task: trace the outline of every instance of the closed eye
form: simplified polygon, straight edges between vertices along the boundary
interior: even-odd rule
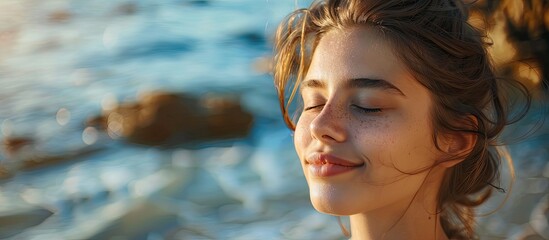
[[[308,107],[306,107],[305,106],[304,111],[306,111],[312,110],[320,108],[324,106],[324,104],[319,104],[321,105],[316,105]]]
[[[367,108],[356,105],[351,105],[355,108],[359,109],[359,110],[364,112],[367,113],[373,113],[382,112],[382,109],[380,108]]]

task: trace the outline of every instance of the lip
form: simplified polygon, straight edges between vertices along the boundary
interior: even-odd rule
[[[337,175],[345,173],[356,169],[363,166],[365,163],[357,163],[342,159],[337,157],[333,155],[321,153],[312,153],[306,160],[306,164],[307,162],[309,172],[313,175],[319,177],[328,177]]]

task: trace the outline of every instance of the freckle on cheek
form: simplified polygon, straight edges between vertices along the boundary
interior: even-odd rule
[[[389,127],[390,126],[390,122],[388,121],[387,117],[383,117],[379,118],[363,120],[360,123],[360,127],[364,129],[376,129],[383,128],[385,129]]]
[[[379,125],[378,121],[377,121],[373,119],[370,119],[366,120],[362,120],[360,123],[360,127],[363,129],[376,128],[378,124]]]

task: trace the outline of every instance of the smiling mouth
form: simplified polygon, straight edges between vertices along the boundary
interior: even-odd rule
[[[316,153],[311,155],[306,162],[307,163],[309,172],[313,175],[319,177],[328,177],[337,175],[352,171],[361,167],[364,166],[364,163],[356,163],[336,157],[332,155]]]

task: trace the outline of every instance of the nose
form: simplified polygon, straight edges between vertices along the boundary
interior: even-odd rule
[[[316,139],[326,143],[334,142],[344,142],[347,137],[346,126],[346,120],[345,111],[341,108],[329,103],[327,103],[323,108],[321,112],[310,122],[310,130],[312,137]]]

